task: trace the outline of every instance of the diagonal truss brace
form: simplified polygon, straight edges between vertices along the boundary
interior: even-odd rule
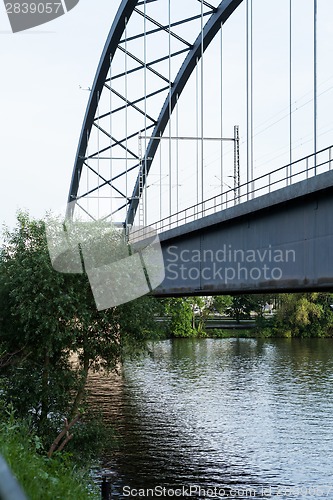
[[[147,116],[154,123],[146,128],[153,128],[152,136],[161,137],[166,127],[176,103],[190,76],[205,50],[218,32],[221,26],[230,16],[243,0],[223,0],[216,9],[207,2],[201,2],[211,11],[202,13],[201,17],[211,15],[201,34],[201,31],[193,45],[177,35],[172,31],[171,27],[200,18],[196,16],[164,26],[148,16],[135,7],[155,0],[145,0],[144,2],[136,0],[122,0],[113,23],[98,66],[95,78],[89,98],[87,109],[84,119],[72,176],[68,201],[71,202],[77,199],[78,190],[83,166],[88,159],[99,158],[100,154],[118,145],[138,159],[137,155],[125,149],[124,142],[140,134],[140,130],[123,140],[116,140],[96,123],[96,114],[101,93],[104,87],[111,89],[110,85],[105,84],[113,79],[108,77],[108,72],[116,51],[120,50],[136,61],[139,67],[129,71],[139,71],[139,69],[146,69],[153,73],[167,83],[168,87],[164,87],[156,93],[169,90],[168,95],[162,108],[157,121]],[[168,54],[168,58],[187,51],[187,55],[173,83],[151,67],[160,61],[158,60],[147,63],[142,61],[120,45],[125,41],[122,37],[129,20],[134,11],[158,27],[150,32],[165,31],[171,37],[175,37],[187,47],[173,54]],[[93,126],[100,128],[101,132],[105,134],[115,143],[91,155],[87,156],[87,148],[91,131]],[[125,224],[132,224],[139,204],[139,175],[130,199],[125,197],[128,210]],[[147,169],[145,174],[147,175],[158,146],[158,141],[151,140],[143,157]],[[125,103],[125,107],[130,106],[137,111],[142,112],[136,104],[149,97],[148,95],[134,103],[118,95]],[[111,184],[114,179],[123,176],[125,171],[110,180],[104,179],[102,185]],[[67,217],[72,217],[74,209],[74,204],[70,204],[67,213]],[[99,186],[79,197],[81,198],[95,191],[102,186]],[[113,111],[100,116],[109,116]],[[126,75],[115,75],[119,78]],[[138,166],[131,166],[131,170]],[[162,57],[161,61],[167,59]]]
[[[142,160],[145,164],[146,169],[145,182],[157,150],[159,141],[153,139],[162,136],[169,121],[172,112],[186,84],[202,55],[222,26],[242,2],[242,0],[222,0],[206,24],[203,29],[203,33],[200,32],[194,44],[178,73],[163,106],[145,153]],[[139,204],[140,182],[140,176],[138,176],[133,192],[126,219],[125,226],[133,224],[136,212]]]

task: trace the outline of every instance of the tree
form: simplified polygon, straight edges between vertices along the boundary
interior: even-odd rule
[[[66,414],[71,420],[79,411],[84,397],[88,371],[102,368],[113,369],[126,353],[142,349],[147,339],[156,328],[154,316],[158,308],[157,301],[150,297],[144,297],[130,303],[103,311],[97,310],[86,274],[63,274],[54,270],[50,261],[45,233],[45,221],[31,219],[27,213],[19,213],[14,231],[4,230],[4,242],[0,257],[0,353],[2,352],[2,373],[5,378],[7,394],[21,415],[32,414],[40,430],[47,426],[51,415],[55,417]],[[76,355],[78,363],[76,368],[73,364],[73,359]]]
[[[195,321],[194,312],[190,298],[186,297],[187,298],[175,298],[167,299],[164,303],[165,309],[165,313],[168,318],[168,329],[171,336],[176,337],[190,337],[195,336],[196,332],[195,327]]]
[[[190,302],[192,307],[194,322],[194,326],[196,330],[198,336],[206,336],[205,329],[205,325],[208,318],[211,312],[211,304],[212,302],[211,297],[202,297],[198,296],[190,298]]]
[[[168,318],[167,329],[170,335],[176,337],[195,337],[206,336],[205,327],[206,321],[213,309],[212,297],[205,297],[197,296],[193,297],[181,297],[161,300],[164,308],[164,316]]]
[[[238,295],[232,297],[232,305],[230,306],[228,311],[230,316],[231,316],[239,323],[241,319],[246,319],[250,318],[250,313],[253,311],[257,312],[260,306],[259,306],[257,301],[254,295],[248,294]]]
[[[233,299],[230,295],[219,295],[213,297],[211,305],[211,311],[222,315],[227,315],[231,307],[232,307]]]
[[[304,294],[299,293],[295,294],[280,294],[280,307],[277,312],[276,319],[276,328],[286,335],[294,337],[317,337],[330,335],[333,330],[333,312],[331,307],[333,295],[325,293],[306,293]]]

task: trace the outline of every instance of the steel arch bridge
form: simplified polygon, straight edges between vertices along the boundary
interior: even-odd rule
[[[313,27],[313,35],[308,50],[313,55],[309,72],[313,93],[310,99],[312,108],[308,120],[313,128],[310,149],[297,146],[296,129],[300,127],[294,118],[299,100],[292,70],[297,56],[293,51],[297,39],[295,33],[296,13],[291,0],[287,1],[282,19],[286,21],[285,29],[289,36],[285,61],[286,115],[272,124],[283,122],[287,131],[281,163],[273,163],[255,176],[253,78],[255,63],[253,57],[253,14],[255,0],[184,0],[180,3],[175,0],[122,0],[108,36],[93,83],[79,141],[68,198],[68,216],[72,217],[78,207],[93,220],[100,219],[128,227],[135,223],[141,227],[160,220],[160,228],[192,220],[271,191],[320,172],[316,164],[330,166],[332,135],[318,147],[318,128],[317,9],[317,0],[311,0],[308,15]],[[235,113],[235,119],[224,117],[229,111],[225,89],[230,67],[236,76],[229,87],[234,85],[239,96],[237,81],[241,72],[244,83],[244,96],[233,101],[234,108],[240,107],[244,113],[241,139],[238,127],[240,112]],[[233,19],[242,15],[244,20],[236,38],[225,48],[224,29],[230,24],[230,32],[234,29]],[[191,156],[190,167],[186,166],[188,178],[180,178],[181,167]],[[239,42],[244,46],[244,58],[238,66]],[[193,197],[186,205],[183,192],[193,191]],[[214,170],[209,170],[207,157],[214,155]],[[246,166],[240,170],[239,151],[242,147],[242,163]],[[235,51],[228,71],[228,53]],[[212,57],[208,49],[214,45],[217,55]],[[215,181],[212,196],[206,186]],[[182,108],[182,99],[186,89],[188,95]],[[270,1],[270,8],[276,8],[277,2]],[[326,162],[320,162],[321,154],[325,154]],[[226,153],[231,158],[227,166],[225,159]]]

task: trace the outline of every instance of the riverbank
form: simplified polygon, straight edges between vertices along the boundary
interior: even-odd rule
[[[0,453],[6,461],[12,473],[16,478],[24,492],[30,500],[72,500],[96,500],[101,498],[97,488],[89,477],[88,470],[81,469],[69,453],[62,453],[48,458],[39,437],[30,428],[28,422],[16,420],[12,414],[8,414],[0,423]]]
[[[210,329],[206,330],[204,335],[200,335],[201,337],[215,339],[229,339],[233,338],[254,339],[274,339],[297,338],[332,338],[332,331],[333,330],[329,329],[325,332],[321,331],[319,335],[303,336],[293,335],[293,332],[290,330],[279,330],[275,328],[267,327],[268,328],[234,329]],[[199,336],[196,338],[200,338]]]
[[[256,330],[252,328],[250,329],[246,328],[238,329],[227,329],[211,328],[206,331],[206,338],[219,339],[242,338],[257,338],[258,336]]]

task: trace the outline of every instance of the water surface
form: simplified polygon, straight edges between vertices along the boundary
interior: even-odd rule
[[[117,431],[119,445],[105,457],[105,467],[111,471],[114,496],[118,498],[134,498],[136,493],[151,498],[162,498],[162,487],[166,488],[164,499],[177,494],[179,498],[186,498],[186,493],[191,493],[193,498],[333,498],[333,341],[329,339],[296,340],[286,339],[267,341],[253,339],[179,340],[151,343],[151,352],[138,361],[127,361],[121,375],[103,379],[94,376],[93,401]],[[145,490],[157,488],[153,493]]]

